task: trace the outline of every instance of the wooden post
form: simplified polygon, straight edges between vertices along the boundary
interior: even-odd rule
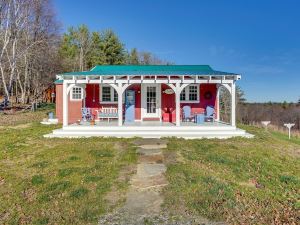
[[[68,93],[67,89],[68,85],[64,80],[63,85],[63,126],[68,126]]]
[[[235,127],[236,125],[236,88],[234,80],[231,86],[231,100],[232,98],[231,103],[231,125]]]
[[[129,85],[130,84],[125,84],[119,83],[117,84],[108,84],[112,87],[117,91],[118,95],[118,126],[122,126],[123,124],[123,94],[126,89]]]
[[[118,126],[122,126],[123,124],[123,103],[122,100],[123,102],[122,94],[123,96],[123,91],[119,89],[117,92],[118,94]]]
[[[176,126],[180,126],[180,94],[181,92],[180,87],[180,83],[176,83],[175,90],[175,95],[176,111]]]

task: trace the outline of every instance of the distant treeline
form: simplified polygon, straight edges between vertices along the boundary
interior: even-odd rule
[[[284,123],[296,123],[294,128],[300,130],[300,104],[294,103],[289,103],[283,102],[285,103],[240,103],[237,108],[237,118],[238,122],[245,124],[259,123],[262,121],[271,121],[272,124],[277,126],[282,127]]]

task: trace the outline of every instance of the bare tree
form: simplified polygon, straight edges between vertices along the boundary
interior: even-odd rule
[[[9,98],[14,94],[16,95],[20,92],[22,102],[28,101],[30,96],[34,96],[34,99],[41,95],[42,90],[49,79],[48,78],[54,75],[53,67],[49,64],[54,64],[59,59],[53,59],[53,56],[57,56],[58,30],[58,26],[49,0],[0,0],[1,4],[0,9],[0,67],[2,83],[5,95]],[[15,93],[12,92],[14,88]]]

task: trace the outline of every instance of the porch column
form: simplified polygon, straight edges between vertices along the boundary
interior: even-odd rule
[[[231,124],[232,126],[236,126],[236,89],[235,82],[234,80],[231,86]]]
[[[119,83],[117,84],[109,84],[117,91],[118,95],[118,126],[122,126],[123,124],[123,97],[122,97],[124,92],[129,85],[130,84],[125,84]]]
[[[216,121],[220,121],[220,89],[221,85],[217,84],[217,94],[216,98],[217,102],[217,116]]]
[[[118,126],[122,126],[123,124],[123,101],[122,97],[123,95],[123,91],[118,91]]]
[[[63,85],[63,126],[68,126],[68,92],[67,87],[68,89],[68,85],[64,80]]]
[[[175,86],[172,84],[168,84],[173,90],[175,93],[176,112],[175,110],[176,113],[176,126],[180,126],[180,94],[183,89],[189,85],[190,84],[182,84],[178,82],[178,83],[175,84]]]
[[[180,88],[180,83],[176,83],[175,94],[176,111],[176,126],[180,126],[180,95],[181,91]]]

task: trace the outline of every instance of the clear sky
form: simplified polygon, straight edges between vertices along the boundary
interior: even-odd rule
[[[161,58],[177,64],[210,64],[214,69],[242,74],[242,79],[238,84],[245,92],[247,100],[251,102],[278,101],[297,101],[300,97],[300,0],[294,0],[169,0],[80,0],[54,0],[54,5],[58,18],[62,23],[62,31],[71,26],[76,26],[80,24],[86,24],[93,30],[99,30],[110,28],[116,32],[124,43],[127,49],[135,48],[152,52]]]

